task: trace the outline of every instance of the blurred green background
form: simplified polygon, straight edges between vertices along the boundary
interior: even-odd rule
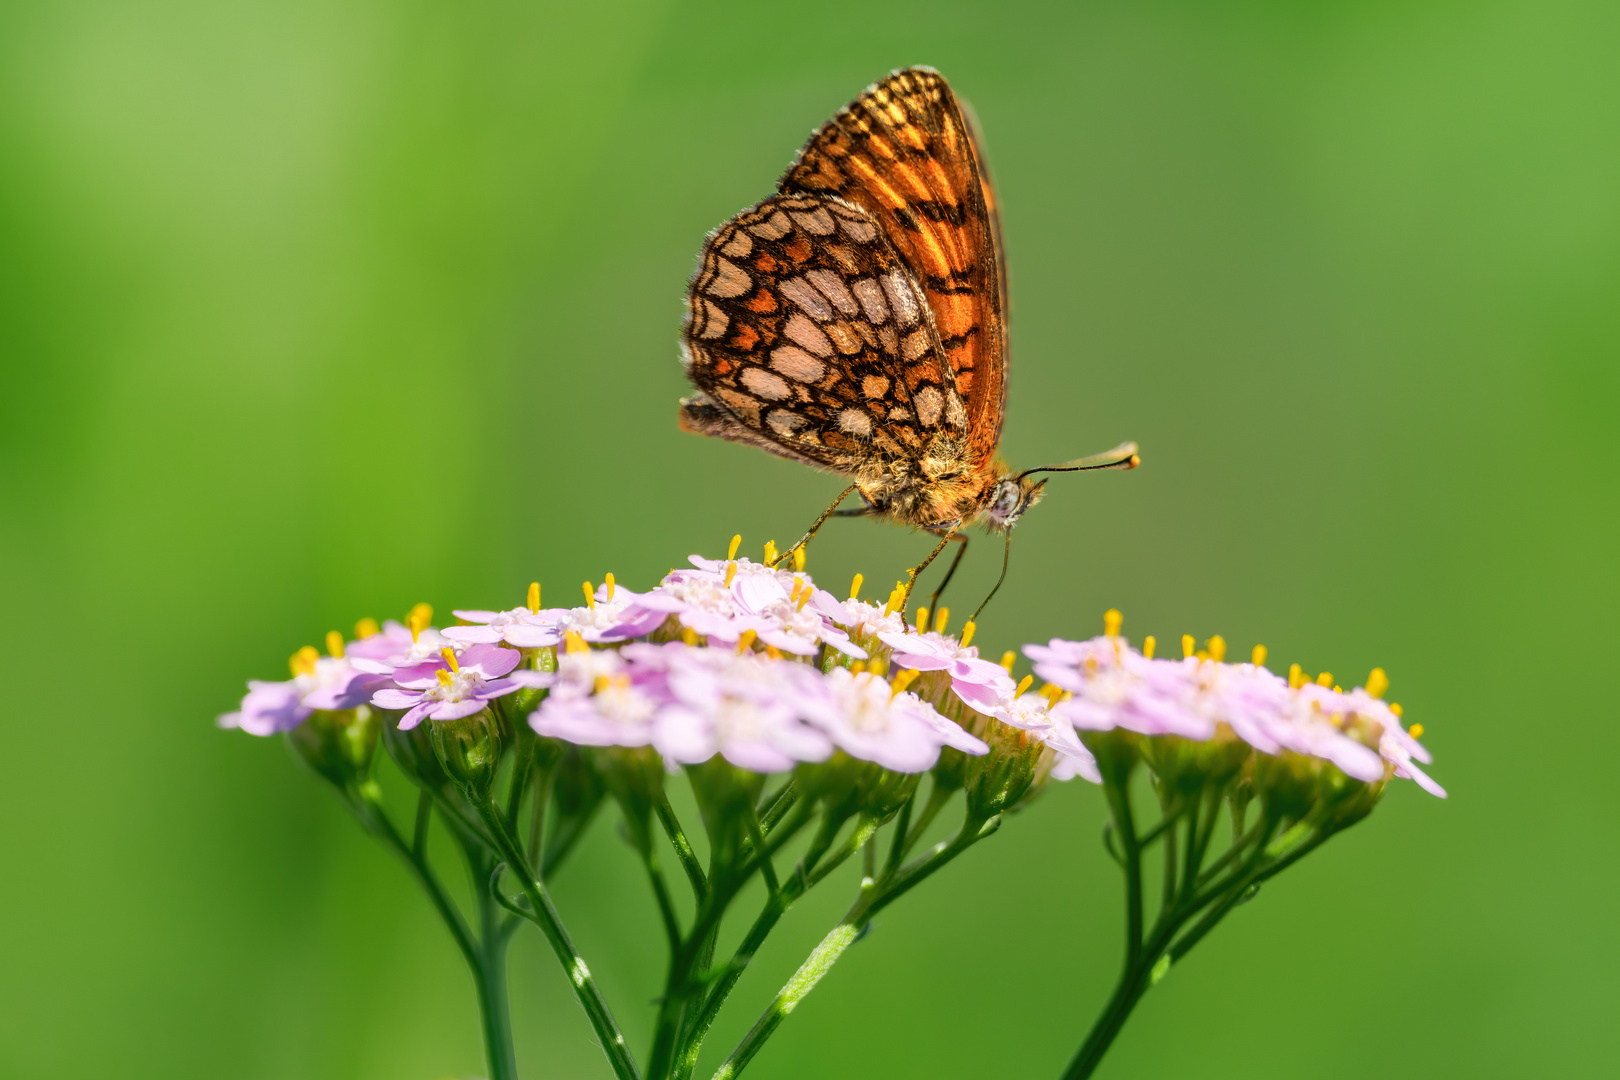
[[[680,299],[704,231],[764,195],[813,126],[893,66],[935,64],[977,109],[1005,205],[1016,357],[1004,451],[1025,467],[1139,439],[1148,464],[1136,473],[1060,478],[1018,531],[1009,583],[979,629],[989,649],[1093,631],[1116,604],[1131,635],[1213,634],[1358,681],[1377,663],[1436,754],[1447,803],[1400,784],[1375,816],[1267,888],[1147,998],[1101,1074],[1111,1077],[1589,1076],[1613,1069],[1617,984],[1614,660],[1620,437],[1620,9],[1611,3],[616,4],[293,2],[22,3],[0,10],[0,589],[13,631],[0,834],[0,1074],[10,1077],[438,1078],[482,1073],[472,986],[424,899],[280,744],[213,729],[249,676],[281,678],[297,645],[411,605],[511,607],[536,576],[560,602],[607,571],[640,588],[691,553],[793,538],[840,483],[757,452],[678,433]],[[754,1066],[757,1076],[1055,1076],[1117,974],[1120,885],[1099,844],[1100,793],[1063,787],[885,917],[795,1014]],[[649,894],[609,820],[554,883],[559,904],[643,1054],[661,962]],[[525,1077],[608,1076],[553,959],[527,930],[514,948],[514,998]],[[711,1040],[723,1051],[845,905],[846,879],[795,908]],[[859,569],[881,587],[927,540],[865,522],[834,522],[812,551],[811,570],[836,589]],[[955,605],[978,599],[998,561],[976,544]]]

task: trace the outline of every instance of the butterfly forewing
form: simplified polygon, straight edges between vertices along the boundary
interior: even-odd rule
[[[875,458],[918,458],[938,432],[967,439],[970,419],[932,323],[926,294],[869,212],[827,193],[777,195],[730,220],[709,237],[688,293],[685,338],[688,375],[704,395],[683,404],[682,423],[692,430],[762,447],[782,455],[850,474]]]
[[[892,245],[922,285],[947,362],[967,410],[974,467],[983,469],[994,455],[1004,414],[1007,359],[1004,310],[1005,287],[994,198],[972,127],[944,79],[929,68],[900,70],[869,89],[813,135],[779,185],[780,191],[832,193],[867,210],[880,224]]]

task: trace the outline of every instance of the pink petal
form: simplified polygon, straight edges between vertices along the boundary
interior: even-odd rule
[[[422,696],[420,692],[412,693],[396,688],[386,688],[378,691],[373,695],[371,703],[377,707],[392,710],[408,710],[417,705],[421,700]]]
[[[445,702],[429,710],[429,714],[434,721],[449,721],[472,715],[482,710],[485,706],[484,701],[476,697],[469,697],[456,702]]]
[[[400,730],[410,730],[417,726],[423,717],[427,715],[431,706],[431,703],[421,703],[408,711],[401,719],[398,726]]]
[[[460,645],[492,644],[502,640],[502,633],[488,626],[478,625],[474,626],[458,626],[448,627],[439,632],[444,638]]]

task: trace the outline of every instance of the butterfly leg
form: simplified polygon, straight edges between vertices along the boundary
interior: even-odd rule
[[[856,490],[858,485],[852,484],[845,488],[833,502],[813,523],[801,539],[786,551],[781,554],[774,565],[780,565],[790,559],[794,552],[808,544],[828,518],[834,515],[839,505],[848,495]],[[860,512],[865,513],[864,509]]]
[[[1005,534],[1003,567],[994,587],[971,617],[970,621],[976,621],[981,613],[1000,588],[1006,577],[1010,555],[1010,541],[1011,531],[1009,528]]]
[[[924,561],[909,571],[908,577],[899,611],[900,616],[904,619],[909,599],[918,577],[937,557],[947,544],[951,542],[960,523],[950,525],[940,541]]]
[[[964,556],[970,539],[966,533],[956,532],[948,538],[960,545],[950,565],[944,578],[930,597],[929,609],[937,615],[939,608],[939,601],[946,588],[953,577]]]

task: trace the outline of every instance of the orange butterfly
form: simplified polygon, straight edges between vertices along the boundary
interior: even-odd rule
[[[700,393],[680,402],[682,429],[742,443],[843,475],[853,481],[783,558],[808,542],[830,515],[877,516],[918,527],[942,538],[928,557],[908,574],[906,599],[918,576],[952,539],[963,544],[933,599],[949,581],[966,547],[965,527],[976,522],[1007,535],[1020,516],[1040,499],[1046,481],[1030,479],[1034,473],[1134,467],[1140,462],[1132,442],[1093,457],[1013,474],[996,452],[1005,411],[1008,360],[1006,271],[995,196],[975,130],[944,78],[929,67],[900,69],[871,87],[813,135],[778,185],[779,192],[710,233],[688,292],[684,336],[684,367]],[[836,511],[839,502],[856,490],[865,502],[860,510]]]

